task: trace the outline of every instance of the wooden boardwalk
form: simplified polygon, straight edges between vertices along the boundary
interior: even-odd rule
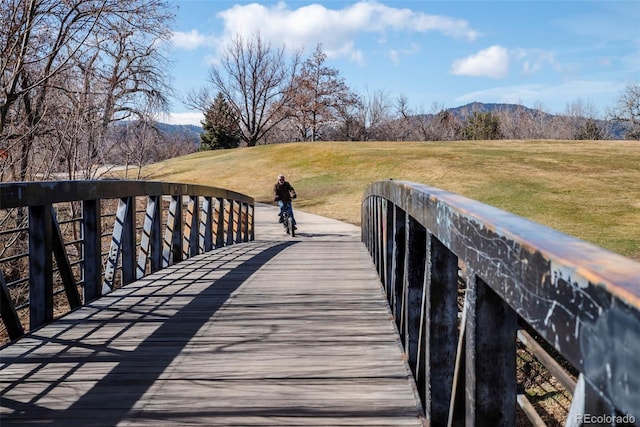
[[[256,210],[256,241],[223,248],[188,260],[126,286],[0,350],[0,425],[87,426],[185,426],[189,425],[288,426],[419,426],[423,423],[419,401],[376,274],[356,227],[297,212],[300,233],[290,240],[275,221],[274,209],[260,205]]]

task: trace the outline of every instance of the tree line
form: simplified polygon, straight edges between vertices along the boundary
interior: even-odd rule
[[[598,120],[591,104],[579,100],[569,104],[562,115],[546,114],[543,107],[532,109],[520,106],[489,111],[478,111],[471,107],[456,114],[435,103],[429,111],[411,110],[407,97],[401,96],[393,100],[383,90],[359,94],[352,91],[336,69],[325,65],[326,56],[319,44],[308,59],[301,63],[300,52],[286,57],[284,47],[276,49],[257,33],[247,39],[237,36],[226,50],[219,65],[211,69],[208,86],[189,95],[190,105],[203,111],[204,117],[200,150],[206,150],[295,141],[333,140],[338,141],[439,141],[505,139],[533,139],[590,140],[613,139],[616,128],[621,127],[626,139],[640,139],[640,87],[637,83],[628,85],[614,110],[608,112],[608,120]]]
[[[159,112],[166,112],[172,93],[167,56],[174,15],[168,0],[6,0],[0,3],[0,176],[1,182],[58,179],[90,179],[98,177],[112,165],[143,165],[197,150],[191,133],[165,133],[155,120]],[[404,95],[394,99],[379,89],[356,94],[337,70],[327,66],[321,44],[303,61],[301,50],[290,54],[284,47],[274,47],[257,33],[249,37],[236,36],[223,53],[220,63],[212,68],[202,89],[184,95],[183,103],[205,113],[200,148],[213,149],[297,141],[339,140],[344,141],[403,140],[514,139],[609,139],[609,129],[596,119],[589,104],[575,101],[563,116],[553,116],[524,107],[515,111],[470,111],[457,115],[434,103],[430,110],[412,109]],[[637,83],[629,85],[608,120],[625,125],[627,138],[640,139],[640,88]]]
[[[97,177],[106,164],[142,164],[152,160],[175,156],[192,149],[192,143],[176,138],[168,142],[153,124],[153,116],[167,107],[172,88],[168,85],[166,50],[171,34],[172,13],[169,4],[163,0],[3,0],[0,5],[0,111],[0,180],[15,181],[58,179],[88,179]]]

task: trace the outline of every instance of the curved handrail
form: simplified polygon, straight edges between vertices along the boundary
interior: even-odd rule
[[[4,258],[0,252],[0,302],[3,322],[12,340],[24,335],[25,329],[16,312],[15,291],[28,289],[27,306],[29,310],[29,326],[32,330],[53,320],[54,290],[54,265],[62,283],[69,308],[73,309],[144,276],[190,257],[221,247],[254,239],[254,198],[226,189],[191,184],[150,181],[118,180],[81,181],[0,182],[0,212],[4,224],[14,222],[14,229],[0,231],[3,247],[8,240],[21,248]],[[12,264],[12,271],[28,272],[27,276],[8,281],[3,265]],[[75,225],[77,231],[71,242],[61,227],[62,223]],[[144,211],[135,208],[142,200],[145,206]],[[59,222],[59,215],[67,216]],[[69,247],[75,248],[70,255]],[[17,236],[9,240],[8,235]]]
[[[117,180],[93,180],[17,182],[0,183],[0,209],[4,209],[82,200],[119,198],[124,197],[139,196],[176,195],[216,197],[235,200],[242,203],[254,203],[253,198],[227,189],[191,184],[155,181]]]
[[[513,214],[443,190],[411,182],[389,180],[371,184],[364,194],[362,211],[363,241],[369,249],[391,301],[392,309],[400,319],[399,326],[419,387],[425,387],[427,417],[436,421],[450,418],[457,371],[451,367],[434,370],[428,361],[430,356],[442,358],[455,367],[457,327],[446,324],[456,320],[457,273],[460,265],[466,280],[465,308],[462,313],[465,349],[466,375],[467,413],[476,424],[495,420],[495,410],[503,411],[508,419],[514,416],[516,390],[513,359],[518,316],[538,333],[580,372],[577,390],[574,394],[572,409],[574,414],[630,415],[640,420],[640,323],[640,264],[624,257]],[[437,385],[438,380],[448,383],[448,392]],[[450,334],[444,344],[435,334]],[[445,350],[431,348],[435,344],[444,345]],[[418,377],[431,369],[424,380]]]

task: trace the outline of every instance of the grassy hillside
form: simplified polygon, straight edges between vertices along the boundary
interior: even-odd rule
[[[301,210],[358,224],[360,220],[360,203],[363,192],[369,183],[390,178],[418,182],[460,194],[528,218],[640,261],[640,142],[628,141],[466,141],[450,143],[414,142],[335,142],[282,144],[197,153],[152,165],[145,169],[143,175],[145,179],[195,183],[231,189],[252,196],[259,202],[271,202],[271,190],[279,173],[284,173],[295,188],[299,197],[293,206]]]

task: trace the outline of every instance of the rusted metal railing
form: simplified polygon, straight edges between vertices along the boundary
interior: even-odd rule
[[[254,201],[251,197],[224,189],[186,184],[145,181],[102,180],[98,181],[60,181],[0,183],[0,306],[5,333],[13,340],[53,320],[55,312],[72,310],[134,280],[191,257],[220,247],[254,239]],[[26,309],[29,315],[20,316]]]
[[[431,426],[464,422],[468,425],[516,426],[517,404],[526,411],[529,404],[518,391],[516,376],[516,344],[518,337],[539,356],[540,351],[522,325],[544,339],[577,373],[577,383],[568,377],[559,379],[573,394],[565,425],[588,423],[611,425],[640,422],[640,264],[580,240],[506,212],[442,190],[414,183],[389,180],[372,184],[365,192],[362,207],[362,236],[380,276],[425,408],[425,416]]]

